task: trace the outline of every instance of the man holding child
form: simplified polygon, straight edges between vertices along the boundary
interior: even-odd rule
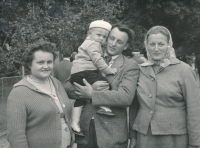
[[[104,81],[98,81],[91,85],[83,78],[84,87],[77,83],[74,83],[74,87],[69,81],[65,83],[65,89],[67,92],[69,97],[73,99],[79,99],[81,98],[87,100],[87,104],[83,107],[80,121],[80,125],[81,129],[85,136],[76,136],[77,148],[111,148],[115,147],[120,148],[124,148],[128,146],[128,133],[127,112],[126,108],[129,107],[133,100],[135,94],[137,82],[139,74],[139,69],[138,64],[134,61],[123,56],[122,52],[127,49],[132,39],[132,32],[127,26],[123,25],[117,25],[113,26],[108,37],[107,42],[107,48],[104,54],[111,56],[111,60],[109,63],[109,67],[118,69],[116,75],[105,75],[108,82]],[[107,116],[97,113],[98,106],[105,106],[110,108],[115,115],[116,116]],[[108,86],[110,85],[112,89],[103,89]]]

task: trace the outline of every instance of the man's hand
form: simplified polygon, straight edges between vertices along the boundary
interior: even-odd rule
[[[130,141],[129,148],[136,148],[136,139],[130,139]]]
[[[93,82],[92,87],[93,89],[98,91],[107,89],[108,91],[109,87],[109,83],[105,81],[98,81],[94,83]]]
[[[79,84],[74,82],[75,91],[74,91],[76,95],[80,97],[80,98],[84,98],[85,100],[85,98],[90,99],[92,99],[93,88],[92,87],[85,79],[83,79],[83,83],[87,86],[82,86]]]

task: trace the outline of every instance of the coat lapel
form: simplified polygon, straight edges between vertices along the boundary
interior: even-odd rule
[[[121,53],[113,63],[111,67],[112,68],[116,68],[117,69],[117,73],[114,75],[107,75],[106,77],[109,82],[109,83],[113,83],[112,82],[116,77],[120,71],[121,71],[124,64],[124,58],[122,54]]]
[[[156,79],[155,73],[152,67],[153,66],[146,66],[144,67],[140,66],[141,73],[142,71],[143,73],[144,74],[149,77],[152,78]]]

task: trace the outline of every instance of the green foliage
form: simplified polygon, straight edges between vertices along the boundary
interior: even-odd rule
[[[16,70],[20,71],[21,57],[24,50],[27,46],[41,39],[55,43],[59,51],[67,50],[76,51],[85,38],[87,33],[90,22],[99,19],[103,19],[113,24],[118,23],[125,23],[135,31],[135,37],[129,49],[124,54],[129,55],[130,51],[139,50],[145,53],[144,44],[143,46],[144,35],[149,28],[156,25],[162,25],[167,27],[171,31],[174,43],[174,46],[178,54],[189,53],[193,52],[198,53],[200,32],[199,28],[200,24],[200,0],[122,0],[42,0],[44,1],[36,0],[18,0],[12,1],[2,0],[0,3],[0,56],[0,74],[8,73]]]
[[[160,25],[164,26],[168,28],[172,34],[175,49],[179,49],[180,52],[177,52],[177,54],[191,54],[192,52],[196,53],[200,53],[198,40],[200,33],[199,29],[200,21],[200,1],[198,0],[142,0],[136,0],[132,2],[127,11],[130,14],[124,17],[125,22],[133,23],[136,29],[136,33],[139,37],[136,42],[142,43],[144,38],[140,38],[143,32],[145,33],[151,27],[156,25]]]

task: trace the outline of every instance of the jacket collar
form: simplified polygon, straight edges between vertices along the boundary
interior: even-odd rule
[[[156,76],[152,66],[140,66],[140,70],[146,75],[150,77],[154,77],[152,78],[156,79]],[[174,57],[172,58],[170,58],[170,65],[167,67],[166,68],[170,67],[172,65],[176,65],[181,63],[181,61]]]
[[[170,58],[170,65],[174,65],[182,63],[181,62],[181,61],[174,57],[172,58]]]

